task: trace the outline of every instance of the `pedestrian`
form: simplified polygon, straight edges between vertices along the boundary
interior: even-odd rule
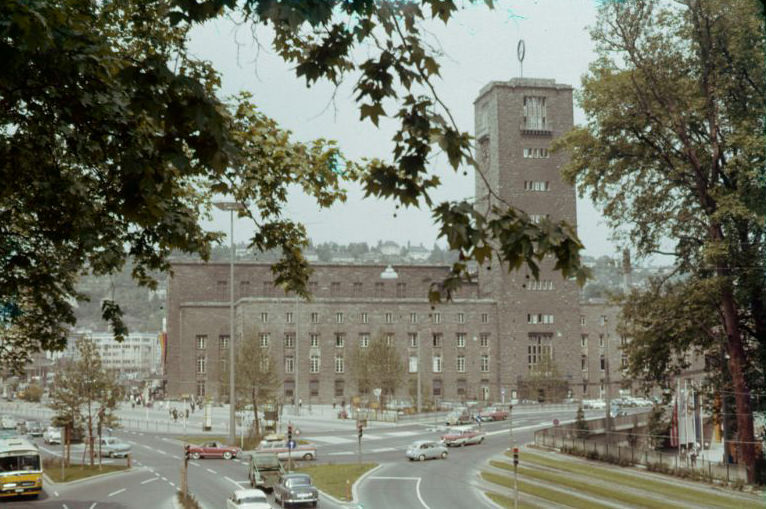
[[[300,410],[302,407],[302,398],[299,398],[298,405]]]
[[[185,411],[185,418],[188,420],[189,419],[190,411],[188,408]]]
[[[174,422],[177,422],[178,414],[178,412],[176,408],[173,408],[172,411],[172,415]]]

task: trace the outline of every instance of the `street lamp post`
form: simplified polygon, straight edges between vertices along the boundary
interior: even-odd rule
[[[214,204],[218,209],[230,212],[230,244],[231,248],[230,271],[230,325],[229,348],[229,419],[229,444],[236,444],[235,388],[235,362],[234,341],[235,337],[234,330],[234,267],[235,255],[234,232],[234,211],[244,208],[243,204],[236,202],[215,202]]]

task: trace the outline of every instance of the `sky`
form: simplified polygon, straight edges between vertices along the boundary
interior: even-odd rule
[[[481,1],[460,11],[446,26],[438,20],[426,24],[433,41],[443,49],[441,79],[436,84],[437,91],[453,113],[461,130],[473,133],[473,101],[482,87],[490,81],[504,81],[520,75],[521,71],[516,54],[518,39],[524,39],[526,48],[523,77],[551,78],[577,88],[595,54],[587,28],[595,23],[597,3],[593,0],[496,0],[496,9],[488,10]],[[307,141],[319,137],[336,139],[347,158],[387,157],[393,145],[390,140],[396,124],[382,119],[378,129],[368,120],[360,123],[358,108],[353,99],[353,75],[336,90],[331,84],[319,82],[310,88],[271,50],[269,30],[261,26],[257,30],[226,20],[218,20],[197,28],[191,33],[190,48],[194,56],[211,61],[222,75],[222,94],[227,95],[243,90],[251,91],[259,108],[293,133],[293,140]],[[284,215],[304,224],[313,243],[332,242],[343,244],[357,241],[376,245],[379,240],[430,247],[437,241],[438,232],[428,209],[396,210],[392,201],[364,199],[360,187],[350,185],[347,202],[323,210],[299,191],[292,192]],[[578,199],[578,232],[585,246],[585,254],[592,256],[615,255],[618,249],[609,239],[609,231],[599,213],[587,199]],[[440,158],[434,171],[440,175],[442,186],[434,195],[437,201],[471,198],[475,189],[473,171],[455,173]],[[212,222],[203,223],[207,229],[229,232],[228,212],[215,211]],[[245,220],[235,222],[235,242],[243,242],[253,235],[253,225]],[[575,124],[586,123],[583,112],[575,105]]]

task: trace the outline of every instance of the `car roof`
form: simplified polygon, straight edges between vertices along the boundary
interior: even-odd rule
[[[234,495],[238,498],[242,498],[250,496],[267,496],[262,490],[258,489],[241,489],[234,491]]]

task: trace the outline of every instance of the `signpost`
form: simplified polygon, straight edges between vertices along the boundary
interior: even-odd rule
[[[518,482],[517,484],[518,478],[517,472],[518,464],[519,452],[518,448],[514,447],[513,450],[514,479],[514,487],[515,495],[514,508],[518,509],[519,501]]]

